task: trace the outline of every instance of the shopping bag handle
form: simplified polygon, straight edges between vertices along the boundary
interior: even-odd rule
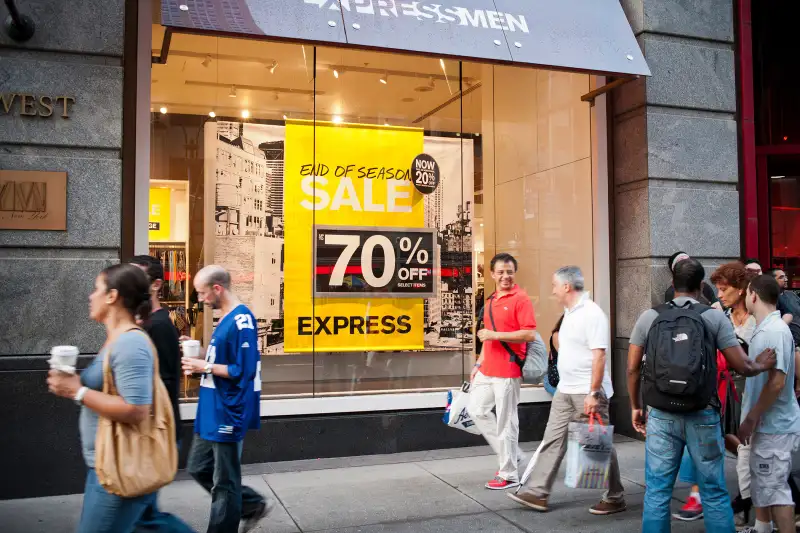
[[[602,429],[606,430],[607,426],[603,422],[601,416],[596,413],[592,413],[589,417],[589,431],[592,432],[594,431],[594,425],[595,421]]]
[[[469,392],[471,386],[471,383],[467,381],[464,381],[461,388],[462,392],[466,393],[470,393]]]

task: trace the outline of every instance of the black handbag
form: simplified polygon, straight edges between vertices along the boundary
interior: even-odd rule
[[[550,341],[550,350],[548,360],[548,381],[553,388],[557,388],[560,378],[557,366],[558,352],[555,348],[553,342],[553,334],[551,334]]]

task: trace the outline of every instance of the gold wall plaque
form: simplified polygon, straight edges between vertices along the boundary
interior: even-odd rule
[[[66,230],[67,190],[67,172],[30,171],[0,170],[0,229],[13,230]]]

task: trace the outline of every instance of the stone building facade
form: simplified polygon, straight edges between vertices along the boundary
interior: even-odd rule
[[[150,40],[136,41],[138,18],[153,18],[138,2],[119,0],[26,0],[17,6],[37,24],[33,38],[20,44],[0,30],[0,88],[1,92],[73,96],[73,115],[66,121],[57,116],[32,118],[0,109],[0,169],[66,171],[69,175],[67,198],[67,231],[0,231],[0,393],[2,437],[0,441],[0,498],[28,497],[79,491],[84,474],[76,432],[78,412],[73,405],[46,393],[47,352],[53,344],[101,345],[104,331],[87,319],[88,295],[98,272],[132,249],[123,226],[133,223],[135,191],[123,189],[123,174],[149,163],[149,154],[136,153],[134,139],[149,127],[148,117],[136,116],[136,74],[150,65]],[[660,301],[669,281],[665,258],[682,248],[711,268],[741,254],[736,74],[734,47],[734,0],[620,0],[653,75],[614,89],[609,107],[610,217],[614,401],[618,431],[631,433],[625,380],[627,340],[638,313]],[[336,431],[357,430],[349,422]]]

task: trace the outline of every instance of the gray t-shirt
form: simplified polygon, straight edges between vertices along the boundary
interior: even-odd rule
[[[111,354],[110,364],[117,392],[129,405],[152,405],[153,387],[154,357],[150,342],[145,333],[138,331],[130,331],[120,335],[110,348]],[[94,468],[95,440],[98,423],[98,414],[87,407],[82,407],[79,420],[79,426],[84,460],[89,468]],[[91,389],[103,391],[103,360],[110,349],[104,348],[81,374],[81,383]]]
[[[773,404],[762,416],[755,432],[769,434],[779,434],[800,433],[800,409],[794,393],[795,370],[794,343],[789,328],[781,318],[779,311],[775,311],[766,317],[756,329],[749,346],[749,358],[754,359],[767,348],[775,349],[777,361],[775,368],[785,374],[786,380],[783,389]],[[747,378],[741,412],[743,420],[757,402],[769,379],[770,372],[764,372],[759,375]]]
[[[717,349],[722,350],[739,345],[732,325],[730,321],[723,312],[716,309],[710,309],[702,314],[701,317],[715,340]],[[638,346],[645,347],[648,333],[658,314],[653,308],[644,312],[639,318],[635,324],[630,339],[630,343]],[[678,297],[673,300],[677,306],[684,306],[687,302],[698,303],[696,300],[688,297]]]

